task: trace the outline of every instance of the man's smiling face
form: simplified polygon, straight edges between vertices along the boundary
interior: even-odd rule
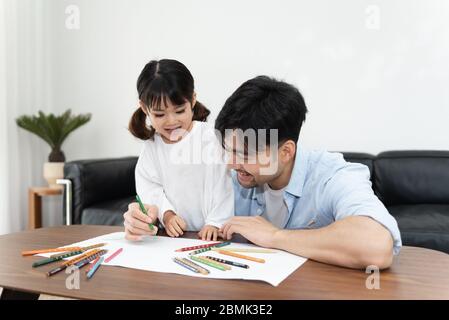
[[[238,181],[242,187],[249,188],[260,186],[277,178],[282,170],[281,165],[282,165],[278,160],[278,149],[265,146],[262,148],[255,148],[254,146],[243,143],[244,140],[237,135],[234,130],[233,134],[225,137],[224,144],[227,156],[227,162],[228,168],[236,171]]]

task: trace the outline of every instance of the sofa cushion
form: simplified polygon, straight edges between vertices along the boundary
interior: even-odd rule
[[[386,206],[395,205],[418,204],[449,204],[449,151],[392,151],[380,153],[374,163],[374,188],[380,199]]]
[[[127,210],[129,203],[134,201],[134,197],[126,197],[117,199],[100,202],[94,204],[88,208],[84,209],[82,213],[81,220],[81,224],[94,225],[110,225],[123,226],[124,220],[123,215]]]
[[[449,253],[449,205],[418,204],[416,205],[400,205],[388,207],[389,212],[396,218],[401,234],[403,245],[422,247],[438,250]]]

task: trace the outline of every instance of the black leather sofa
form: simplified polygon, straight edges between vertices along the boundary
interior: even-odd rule
[[[123,213],[126,212],[128,204],[133,202],[136,194],[135,185],[134,171],[137,161],[137,157],[128,157],[124,158],[102,159],[74,161],[66,163],[64,167],[64,178],[69,179],[72,183],[71,224],[106,225],[123,225]],[[66,223],[66,204],[64,199],[64,213],[63,218]]]
[[[439,250],[449,253],[449,151],[388,151],[375,156],[370,154],[346,152],[342,153],[347,161],[361,163],[367,165],[370,170],[373,189],[392,215],[397,219],[404,245],[423,247]],[[72,181],[72,194],[71,219],[73,224],[123,225],[123,214],[126,210],[128,204],[134,200],[135,192],[134,169],[137,161],[136,157],[112,159],[72,161],[66,164],[64,168],[65,178]]]

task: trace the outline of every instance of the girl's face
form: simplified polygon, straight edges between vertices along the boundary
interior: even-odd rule
[[[187,100],[185,100],[184,104],[178,105],[173,105],[170,99],[162,99],[160,108],[152,108],[148,109],[144,103],[140,100],[140,105],[142,109],[150,119],[152,125],[156,132],[160,134],[163,139],[166,143],[173,143],[179,141],[185,134],[191,130],[193,122],[192,120],[193,116],[193,107],[196,102],[195,94],[191,103]]]

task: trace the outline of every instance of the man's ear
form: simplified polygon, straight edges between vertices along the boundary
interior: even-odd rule
[[[281,145],[280,150],[280,159],[285,163],[287,163],[291,161],[295,158],[296,148],[296,143],[292,140],[287,140]]]
[[[142,111],[148,116],[149,116],[148,112],[148,108],[143,101],[139,100],[139,105]]]

